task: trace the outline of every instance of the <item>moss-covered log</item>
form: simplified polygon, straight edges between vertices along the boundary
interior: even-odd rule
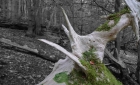
[[[46,77],[43,81],[38,84],[39,85],[122,85],[122,83],[117,80],[105,66],[102,62],[103,60],[105,47],[108,41],[114,40],[115,39],[117,34],[123,29],[129,26],[130,24],[131,26],[132,24],[134,30],[138,29],[133,22],[135,20],[135,16],[134,16],[127,11],[118,13],[119,14],[111,15],[108,22],[106,22],[106,26],[110,27],[109,30],[104,30],[104,26],[100,29],[95,31],[90,34],[83,36],[78,35],[74,30],[64,10],[62,9],[68,28],[63,25],[61,26],[65,29],[64,30],[70,41],[72,52],[69,52],[62,47],[56,44],[49,41],[43,39],[39,39],[39,40],[52,46],[61,51],[67,55],[66,59],[58,61],[55,65],[53,70],[50,74],[50,75]],[[113,22],[112,24],[112,18],[115,19],[116,19],[116,15],[118,19],[118,15],[119,17],[120,18]],[[122,62],[124,62],[119,59],[114,61]],[[123,63],[119,63],[119,65],[125,67],[125,65],[121,65]],[[138,32],[135,31],[136,35],[139,36]]]
[[[119,12],[114,14],[112,14],[107,17],[107,21],[96,29],[96,31],[108,31],[114,26],[117,24],[121,17],[121,15],[125,14],[126,13],[130,13],[130,10],[127,6]],[[110,23],[108,22],[111,21]]]
[[[83,59],[80,60],[83,66],[84,65],[87,69],[87,70],[86,74],[79,70],[74,69],[68,76],[68,85],[122,85],[122,83],[117,80],[114,76],[102,62],[101,64],[101,61],[97,59],[96,55],[93,53],[97,50],[95,48],[91,48],[90,50],[83,53]]]

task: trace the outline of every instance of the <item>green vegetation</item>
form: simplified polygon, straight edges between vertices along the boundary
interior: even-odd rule
[[[97,59],[95,54],[94,53],[96,50],[93,46],[90,50],[83,53],[83,58],[84,59],[80,60],[82,64],[83,65],[87,68],[87,72],[85,73],[81,71],[83,70],[78,70],[74,69],[68,76],[66,72],[62,72],[55,75],[54,80],[58,83],[64,83],[65,81],[66,85],[122,85],[122,83],[117,80],[116,79],[108,69],[105,65],[100,62],[99,59]]]
[[[67,85],[68,80],[68,76],[66,72],[62,72],[57,74],[56,74],[54,78],[53,77],[54,81],[56,81],[58,83],[64,83],[64,81]]]
[[[109,23],[108,19],[107,21],[96,29],[96,31],[107,31],[111,29],[112,28],[108,26],[108,21]]]
[[[122,85],[122,83],[116,80],[116,79],[112,74],[106,67],[104,64],[103,64],[97,59],[95,54],[94,53],[95,49],[93,48],[90,49],[90,50],[84,53],[83,54],[83,60],[81,60],[81,62],[87,69],[87,70],[86,74],[81,71],[73,70],[73,71],[69,76],[69,80],[68,85]]]
[[[126,13],[130,13],[130,9],[127,7],[125,7],[125,8],[120,11],[120,12],[113,14],[109,15],[107,19],[108,19],[105,23],[97,28],[96,31],[109,31],[112,27],[116,25],[120,19],[120,16]],[[108,24],[109,20],[114,20],[114,22],[115,22],[113,26],[109,27]]]

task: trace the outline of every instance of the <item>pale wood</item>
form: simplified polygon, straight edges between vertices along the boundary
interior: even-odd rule
[[[135,29],[135,34],[137,35],[137,39],[139,39],[139,33],[137,31],[140,29],[138,28],[137,27],[138,17],[135,16],[137,15],[133,12],[131,12],[131,14],[128,13],[121,15],[121,17],[117,24],[111,22],[114,22],[111,20],[108,25],[109,26],[114,26],[108,31],[95,31],[90,34],[83,36],[80,35],[75,32],[63,8],[62,10],[67,23],[68,28],[63,25],[62,26],[64,30],[70,41],[72,52],[73,53],[68,52],[64,52],[67,50],[65,50],[61,47],[60,46],[48,41],[47,41],[43,39],[40,40],[56,48],[64,53],[68,56],[65,60],[61,60],[56,63],[52,72],[50,75],[45,78],[43,82],[42,82],[37,85],[67,85],[64,83],[56,83],[53,79],[56,74],[60,72],[64,72],[64,71],[68,72],[68,75],[71,72],[74,67],[74,63],[76,63],[82,68],[83,66],[78,62],[80,62],[79,59],[82,59],[82,53],[89,50],[92,46],[93,47],[97,50],[94,52],[97,58],[102,62],[104,57],[104,52],[107,42],[115,39],[118,33],[123,29],[129,26],[129,25],[133,26],[134,31]],[[126,67],[122,60],[117,60],[113,58],[114,61],[124,68]],[[124,0],[129,3],[135,0]],[[70,69],[66,69],[69,65]],[[127,5],[130,6],[132,5]],[[68,61],[70,62],[67,62]]]

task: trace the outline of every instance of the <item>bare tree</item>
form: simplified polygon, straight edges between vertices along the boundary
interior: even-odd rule
[[[120,52],[120,36],[121,36],[119,32],[115,41],[115,43],[114,56],[116,58],[120,58],[120,54],[119,56]],[[119,10],[121,2],[120,0],[115,0],[115,12],[119,12]]]
[[[28,14],[29,15],[28,22],[28,26],[29,24],[28,28],[27,35],[30,35],[28,36],[35,34],[41,34],[41,21],[43,20],[40,20],[41,18],[42,9],[41,4],[42,4],[42,0],[27,0]]]
[[[83,36],[78,35],[73,29],[73,28],[64,10],[62,8],[64,16],[66,20],[68,28],[63,25],[62,26],[70,41],[72,52],[68,52],[67,50],[56,44],[49,41],[42,39],[38,39],[56,48],[66,54],[68,56],[63,60],[59,60],[55,65],[52,72],[40,83],[37,85],[65,85],[70,84],[95,85],[110,85],[108,84],[115,85],[123,85],[115,79],[102,63],[104,57],[104,53],[105,47],[108,41],[114,40],[119,32],[123,29],[131,25],[137,37],[137,42],[139,39],[139,28],[138,21],[140,18],[140,11],[138,7],[140,6],[140,3],[136,0],[125,0],[128,6],[130,7],[131,11],[131,13],[127,8],[113,15],[108,16],[109,21],[104,24],[98,28],[93,32],[90,34]],[[85,74],[84,75],[79,77],[75,77],[75,75],[76,75],[80,76],[74,72],[73,74],[73,71],[77,71],[83,74]],[[117,61],[121,66],[126,67],[122,62],[122,60],[118,59],[114,60]],[[76,79],[71,79],[71,81],[68,77],[69,74],[72,78],[78,78]],[[77,81],[82,77],[83,77],[84,76],[84,78],[85,79]],[[80,84],[80,81],[84,81],[82,82]],[[117,19],[115,18],[113,17],[117,17]]]

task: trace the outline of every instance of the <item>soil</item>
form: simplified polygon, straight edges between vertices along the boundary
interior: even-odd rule
[[[51,62],[43,59],[37,56],[27,52],[24,50],[20,49],[16,49],[9,45],[0,42],[0,85],[34,85],[39,83],[40,82],[51,72],[54,65],[55,64]],[[47,45],[42,42],[41,42],[36,39],[47,39],[51,41],[56,42],[59,40],[59,36],[57,34],[49,32],[47,34],[46,32],[44,36],[37,36],[33,38],[28,38],[30,37],[25,36],[25,30],[19,30],[15,29],[3,28],[1,26],[0,31],[0,38],[5,38],[10,40],[21,45],[26,45],[34,49],[40,49],[45,55],[55,57],[59,59],[61,58],[57,56],[59,56],[64,57],[65,55],[61,53],[57,50]]]

